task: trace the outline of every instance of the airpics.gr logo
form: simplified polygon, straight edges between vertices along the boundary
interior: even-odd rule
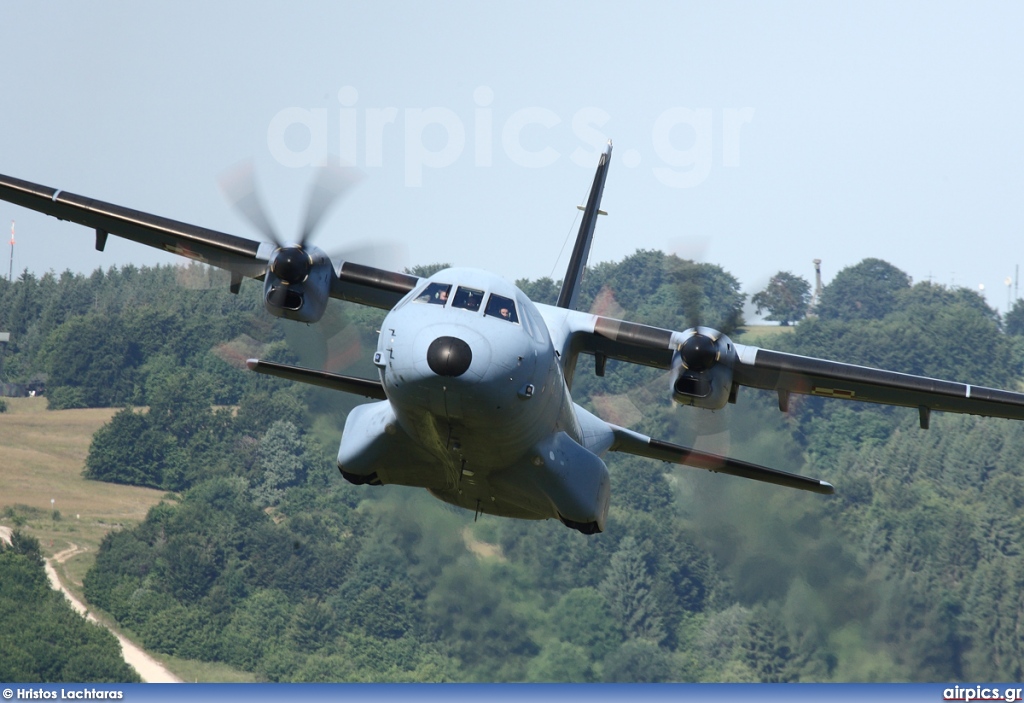
[[[943,690],[943,701],[1004,701],[1011,703],[1022,700],[1022,687],[1008,687],[1004,688],[976,686],[972,687],[962,687],[958,685]]]
[[[494,109],[494,91],[485,85],[475,89],[472,101],[455,110],[448,107],[360,107],[358,90],[348,85],[338,92],[339,109],[287,107],[274,114],[267,128],[267,142],[272,158],[289,169],[320,165],[336,152],[345,164],[369,168],[383,167],[386,160],[402,158],[407,186],[421,187],[425,169],[442,169],[471,159],[474,167],[491,167],[499,157],[524,168],[546,168],[567,155],[554,148],[547,136],[568,127],[578,145],[566,156],[579,166],[590,168],[609,140],[610,113],[599,107],[581,107],[567,119],[550,108],[533,106],[505,111]],[[674,106],[661,110],[651,121],[650,143],[655,163],[650,167],[656,180],[672,188],[692,188],[706,181],[716,160],[715,134],[721,142],[720,166],[738,167],[742,127],[754,121],[754,107],[713,109]],[[650,161],[636,148],[625,148],[619,157],[626,168],[636,168]],[[565,134],[558,134],[558,140],[564,143]]]

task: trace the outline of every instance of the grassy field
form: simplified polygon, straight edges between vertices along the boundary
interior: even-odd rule
[[[770,346],[772,338],[782,335],[790,334],[795,330],[795,326],[763,325],[745,325],[731,335],[735,341],[745,345],[762,346],[760,345]]]
[[[93,433],[113,416],[115,409],[95,409],[46,411],[46,398],[6,398],[8,411],[0,414],[0,524],[21,529],[39,539],[45,555],[50,558],[63,552],[55,566],[65,585],[83,601],[82,580],[93,563],[101,539],[112,529],[129,527],[142,521],[150,508],[169,496],[163,491],[86,480],[81,476]],[[158,656],[166,666],[185,681],[252,681],[252,675],[225,666]]]
[[[166,495],[161,491],[85,480],[81,474],[93,433],[110,419],[116,410],[98,409],[46,411],[46,398],[8,398],[8,412],[0,414],[0,522],[15,527],[19,522],[40,540],[45,553],[49,556],[75,545],[87,553],[94,552],[103,536],[112,528],[137,523],[144,518],[148,510]],[[65,562],[69,566],[81,557],[76,556]]]

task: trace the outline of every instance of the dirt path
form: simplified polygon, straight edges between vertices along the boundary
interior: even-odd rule
[[[175,676],[162,665],[125,637],[111,629],[111,631],[120,643],[124,660],[137,671],[143,682],[152,683],[179,683],[183,681]],[[88,612],[87,608],[64,587],[60,580],[51,560],[46,560],[45,567],[51,586],[56,590],[61,591],[70,602],[73,608],[91,622],[98,623],[97,619]],[[53,558],[59,562],[63,560],[57,560],[57,556],[64,555],[64,559],[81,550],[72,545],[71,549],[65,550]]]
[[[69,543],[70,547],[56,554],[50,559],[54,562],[59,563],[63,563],[73,556],[79,553],[87,550],[83,548],[79,548],[75,543]]]
[[[111,631],[120,643],[124,660],[137,671],[144,683],[182,683],[181,679],[175,676],[162,665],[125,637],[111,629]],[[63,593],[75,610],[89,621],[100,624],[94,616],[90,614],[85,606],[64,587],[53,565],[55,563],[62,563],[76,554],[85,550],[72,543],[68,548],[56,554],[50,559],[45,560],[45,570],[52,588]],[[0,525],[0,540],[10,544],[12,532],[11,528]]]

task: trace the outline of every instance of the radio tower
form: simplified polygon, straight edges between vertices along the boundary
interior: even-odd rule
[[[15,222],[16,221],[12,220],[11,227],[11,237],[10,242],[11,250],[10,254],[9,273],[9,282],[12,282],[13,266],[13,260],[15,241]]]
[[[818,305],[823,288],[821,273],[821,259],[813,259],[812,263],[813,263],[815,267],[816,281],[813,295],[809,307],[812,311]]]

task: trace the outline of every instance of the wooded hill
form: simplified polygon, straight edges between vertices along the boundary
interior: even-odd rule
[[[120,645],[114,636],[103,627],[88,622],[76,613],[62,594],[49,588],[38,541],[19,531],[14,531],[10,546],[0,540],[0,623],[0,681],[26,683],[72,681],[86,683],[139,682],[139,676],[122,660]]]
[[[260,313],[260,286],[249,282],[236,297],[214,273],[193,268],[126,269],[0,283],[0,328],[13,332],[1,382],[45,378],[53,406],[125,405],[95,437],[86,469],[93,478],[171,489],[181,496],[153,509],[142,526],[110,534],[85,582],[86,596],[152,649],[188,658],[226,662],[272,681],[732,681],[1019,680],[1024,677],[1024,535],[1019,514],[1024,501],[1024,424],[936,414],[928,431],[918,429],[916,412],[801,397],[782,415],[774,395],[742,389],[737,405],[716,414],[671,406],[664,374],[610,362],[604,379],[581,363],[573,394],[592,411],[660,438],[727,450],[731,455],[834,482],[837,495],[826,497],[611,454],[612,510],[605,534],[586,538],[553,522],[522,522],[455,511],[412,488],[351,486],[338,477],[333,458],[345,412],[357,400],[337,393],[281,383],[239,370],[237,361],[252,353],[293,362],[311,346],[327,366],[367,371],[380,313],[341,305],[324,338],[289,348],[283,325]],[[778,349],[978,384],[1015,388],[1024,366],[1020,301],[1005,321],[972,291],[918,283],[884,261],[870,259],[840,272],[825,290],[817,316],[763,342]],[[599,264],[585,277],[585,303],[606,314],[679,330],[697,321],[729,331],[740,342],[759,343],[741,332],[743,296],[735,279],[719,268],[643,250],[617,264]],[[554,281],[518,282],[537,301],[553,300]]]

